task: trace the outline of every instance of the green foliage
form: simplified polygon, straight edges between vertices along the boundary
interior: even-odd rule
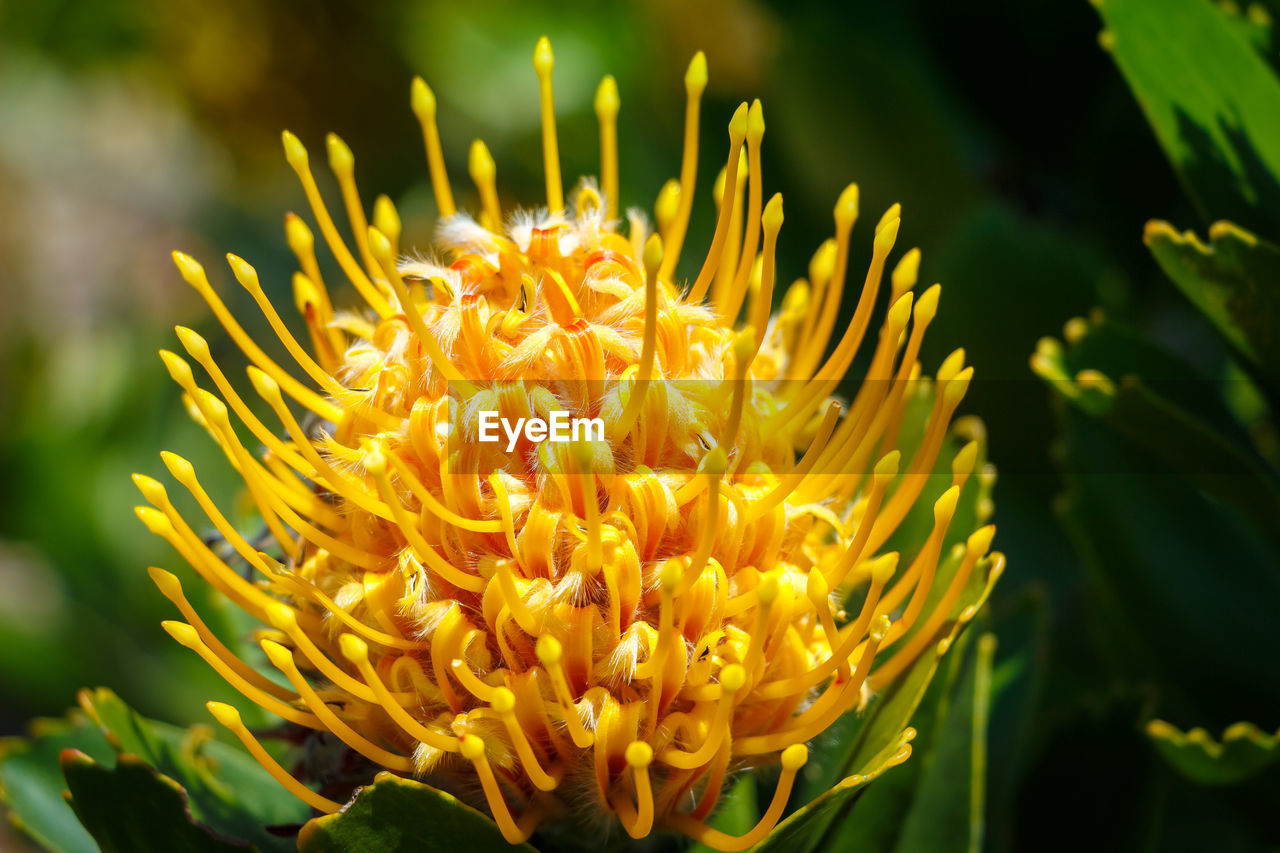
[[[290,831],[281,837],[268,827],[297,825],[307,818],[308,808],[285,791],[257,763],[239,749],[214,740],[208,727],[200,726],[187,730],[142,718],[109,691],[101,689],[81,693],[81,707],[63,720],[41,721],[27,741],[10,741],[0,755],[0,776],[8,793],[6,801],[21,825],[32,837],[59,853],[93,850],[92,843],[77,824],[60,793],[70,785],[77,815],[104,850],[228,849],[221,840],[209,848],[199,839],[219,839],[263,852],[293,850]],[[155,847],[146,847],[125,828],[113,827],[112,815],[151,815],[167,834],[156,836]],[[73,751],[75,758],[63,762],[59,773],[59,754]],[[133,820],[139,827],[147,828],[148,820]]]
[[[1280,760],[1280,731],[1270,735],[1251,723],[1238,723],[1226,728],[1220,742],[1216,741],[1201,727],[1184,732],[1161,720],[1154,720],[1147,726],[1147,733],[1163,758],[1190,780],[1207,785],[1230,785],[1249,779]]]
[[[1280,235],[1280,82],[1230,19],[1206,0],[1164,0],[1156,5],[1144,0],[1102,0],[1097,4],[1106,26],[1101,42],[1111,53],[1147,117],[1164,151],[1205,220],[1225,217],[1268,235]]]
[[[1164,272],[1246,361],[1272,383],[1280,382],[1280,287],[1280,249],[1229,222],[1216,222],[1209,230],[1209,245],[1204,244],[1190,232],[1180,235],[1166,222],[1150,222],[1146,229],[1144,240]]]
[[[14,825],[43,847],[55,853],[93,853],[96,849],[93,839],[79,823],[61,794],[66,786],[59,765],[59,756],[64,750],[75,749],[98,760],[107,760],[113,752],[105,737],[82,711],[72,711],[65,719],[41,719],[31,723],[29,739],[10,738],[0,744],[0,796]]]
[[[491,819],[446,793],[416,781],[384,773],[372,785],[365,787],[343,812],[314,819],[304,826],[298,837],[299,853],[340,853],[357,850],[391,853],[451,853],[461,847],[476,853],[534,853],[529,845],[509,845]]]
[[[83,825],[88,829],[104,853],[229,853],[243,848],[215,838],[191,819],[183,788],[168,777],[157,772],[136,756],[121,753],[113,768],[98,763],[76,750],[70,749],[62,753],[61,764],[69,790],[68,801]]]

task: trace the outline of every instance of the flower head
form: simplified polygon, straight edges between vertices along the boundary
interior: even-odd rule
[[[287,132],[283,144],[329,250],[365,305],[348,313],[334,309],[304,220],[290,213],[285,230],[301,267],[292,284],[307,340],[295,338],[245,261],[228,256],[234,278],[251,293],[305,381],[267,355],[234,319],[194,258],[175,252],[177,266],[250,359],[249,382],[280,423],[261,422],[194,331],[178,329],[181,343],[217,391],[201,388],[186,358],[161,353],[195,418],[227,453],[271,533],[269,545],[242,536],[208,497],[189,462],[166,452],[163,461],[229,545],[211,549],[151,477],[135,477],[151,506],[137,510],[208,582],[269,627],[260,644],[290,688],[262,676],[221,644],[190,606],[175,575],[153,568],[152,577],[187,619],[165,625],[250,700],[295,725],[331,733],[373,764],[397,774],[427,775],[486,806],[509,841],[526,839],[539,823],[590,803],[638,839],[658,828],[675,829],[726,850],[754,844],[778,821],[811,739],[909,666],[938,636],[993,538],[990,525],[970,535],[944,588],[933,583],[960,492],[979,460],[976,440],[953,457],[951,486],[933,505],[933,528],[904,561],[884,546],[921,496],[972,373],[959,350],[927,381],[917,358],[941,289],[914,293],[919,252],[905,253],[890,274],[889,310],[872,346],[864,381],[846,410],[832,396],[862,347],[900,223],[896,204],[880,220],[855,314],[832,348],[859,201],[854,185],[838,196],[834,231],[772,317],[782,196],[763,201],[760,152],[765,123],[759,101],[733,113],[714,236],[694,281],[674,279],[695,195],[699,113],[708,70],[700,53],[687,72],[687,125],[680,182],[659,197],[656,231],[634,210],[618,226],[617,86],[606,77],[595,100],[601,128],[601,185],[584,180],[566,201],[561,184],[552,101],[552,52],[544,38],[535,52],[543,119],[547,207],[503,216],[489,151],[477,141],[468,160],[482,206],[476,219],[456,211],[437,132],[435,97],[420,79],[412,88],[441,219],[436,260],[400,258],[400,220],[385,196],[374,204],[370,226],[355,186],[353,154],[333,135],[327,149],[355,239],[343,239],[317,188],[303,143]],[[738,838],[704,825],[733,771],[776,761],[783,768],[775,796],[757,828]],[[212,702],[210,708],[281,782],[322,812],[340,806],[289,776],[262,748],[232,707]],[[559,413],[600,424],[564,441],[541,440],[529,430],[482,441],[487,416],[524,425]],[[921,423],[904,426],[909,402],[933,394]],[[262,451],[246,445],[232,419],[245,426]]]

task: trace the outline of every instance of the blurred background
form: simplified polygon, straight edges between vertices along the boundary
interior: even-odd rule
[[[291,261],[281,219],[306,204],[279,147],[286,126],[307,143],[324,189],[323,134],[335,130],[353,147],[363,196],[390,195],[406,223],[403,244],[429,245],[434,210],[417,125],[407,103],[411,76],[421,73],[436,91],[446,158],[460,204],[475,207],[465,161],[470,140],[481,136],[495,155],[505,208],[542,198],[534,42],[546,33],[556,50],[555,91],[564,174],[595,174],[598,137],[590,100],[603,73],[619,80],[622,203],[650,208],[661,184],[678,172],[685,64],[698,48],[709,57],[699,192],[688,246],[705,245],[715,222],[709,183],[724,161],[727,119],[740,99],[760,96],[765,107],[765,186],[787,198],[779,264],[785,282],[804,274],[810,253],[831,233],[834,197],[851,180],[862,186],[853,277],[870,253],[872,226],[890,203],[904,205],[900,246],[923,249],[922,280],[943,282],[942,308],[927,340],[926,370],[959,345],[980,376],[964,407],[985,419],[996,466],[997,545],[1010,559],[992,606],[994,625],[1015,624],[999,655],[1020,654],[1020,691],[992,711],[988,807],[990,849],[1212,849],[1261,849],[1280,842],[1265,807],[1276,780],[1223,791],[1191,785],[1160,760],[1141,731],[1152,715],[1215,732],[1240,719],[1280,725],[1280,694],[1248,677],[1276,648],[1274,623],[1239,615],[1250,580],[1230,574],[1237,561],[1261,562],[1263,583],[1275,585],[1275,565],[1204,523],[1196,504],[1153,519],[1123,550],[1125,565],[1151,583],[1128,586],[1118,608],[1089,525],[1063,512],[1063,436],[1075,419],[1027,367],[1038,340],[1098,305],[1189,366],[1187,375],[1216,380],[1227,368],[1227,353],[1210,326],[1165,278],[1141,240],[1150,217],[1203,228],[1116,64],[1099,45],[1100,16],[1087,2],[901,0],[895,3],[664,1],[574,5],[546,0],[482,3],[206,0],[49,0],[0,3],[0,735],[20,733],[31,716],[62,714],[81,686],[108,685],[142,713],[182,724],[205,718],[204,700],[228,695],[224,684],[158,627],[171,609],[146,578],[148,564],[179,570],[176,557],[134,519],[131,472],[161,473],[161,447],[192,458],[217,499],[235,499],[233,475],[188,418],[155,350],[174,346],[173,324],[191,325],[230,354],[226,337],[172,267],[168,251],[178,247],[202,260],[232,308],[252,308],[219,259],[230,250],[254,263],[277,302],[287,304]],[[1167,604],[1152,589],[1177,601],[1157,638],[1142,615]],[[1167,547],[1166,531],[1190,535],[1195,547]],[[1196,585],[1204,575],[1227,579],[1208,596]],[[267,326],[253,310],[238,311],[251,331]],[[1156,493],[1179,485],[1151,483],[1128,507]],[[1205,643],[1184,625],[1208,626]]]

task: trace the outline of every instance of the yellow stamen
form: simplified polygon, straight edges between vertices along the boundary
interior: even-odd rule
[[[191,257],[181,252],[173,252],[173,259],[184,279],[197,290],[210,306],[223,326],[250,360],[274,378],[288,394],[304,406],[326,420],[336,422],[341,419],[342,410],[321,398],[314,392],[302,385],[265,354],[237,322],[209,284],[202,266]]]
[[[743,142],[747,132],[748,105],[744,102],[736,110],[729,124],[730,152],[725,170],[722,174],[723,192],[712,242],[702,267],[689,293],[688,300],[694,304],[702,301],[722,262],[727,260],[725,246],[732,222],[739,183],[738,175]]]
[[[674,273],[686,234],[695,193],[701,96],[707,85],[708,75],[705,55],[699,50],[692,59],[685,75],[685,83],[687,98],[686,107],[684,145],[679,185],[681,189],[680,205],[668,235],[663,235],[666,249],[659,273],[661,278],[669,280]]]
[[[601,80],[595,96],[594,107],[600,127],[601,167],[600,172],[601,188],[605,198],[607,220],[617,219],[619,208],[619,164],[618,153],[617,120],[620,107],[620,100],[616,81],[612,75],[607,75]]]
[[[377,268],[369,252],[365,233],[368,223],[360,198],[354,175],[354,157],[352,151],[341,138],[333,133],[326,136],[326,145],[330,167],[338,182],[354,238],[365,268],[372,279],[378,277]]]
[[[496,165],[490,152],[482,140],[476,139],[472,143],[469,153],[469,171],[480,195],[483,207],[484,225],[490,230],[496,233],[502,233],[502,220],[496,185]]]
[[[763,193],[760,148],[765,129],[761,102],[757,99],[752,102],[748,115],[747,144],[749,180],[749,199],[745,233],[738,268],[727,295],[726,303],[716,305],[721,320],[730,325],[736,318],[737,308],[742,302],[756,258],[756,252],[760,234],[760,220],[763,201]]]
[[[549,773],[543,769],[533,750],[522,726],[515,713],[516,697],[507,687],[499,687],[494,690],[490,703],[493,709],[500,717],[529,779],[536,788],[543,791],[550,791],[555,789],[559,783],[559,767],[555,768],[555,772]]]
[[[789,799],[796,775],[807,761],[808,749],[802,744],[795,744],[782,752],[781,759],[782,771],[770,805],[755,827],[742,836],[732,836],[694,819],[677,813],[669,819],[673,826],[699,842],[720,851],[743,851],[752,847],[764,838],[778,823]]]
[[[194,627],[183,622],[165,621],[160,624],[164,630],[180,644],[195,652],[231,686],[247,698],[267,711],[288,721],[314,730],[323,731],[327,727],[315,715],[298,710],[260,689],[247,681],[208,648]]]
[[[390,312],[389,306],[381,293],[358,264],[338,232],[323,200],[309,166],[308,153],[298,138],[288,131],[283,131],[283,142],[287,160],[298,176],[321,232],[344,273],[369,305],[380,316],[387,316]]]
[[[321,796],[301,783],[284,769],[263,747],[243,723],[240,713],[236,708],[224,703],[211,701],[205,704],[209,711],[219,723],[234,733],[258,763],[289,792],[313,808],[328,814],[341,810],[342,804]]]
[[[376,695],[378,703],[396,723],[410,736],[437,749],[453,752],[457,752],[459,748],[458,738],[428,728],[412,717],[388,690],[369,660],[367,643],[351,633],[344,633],[339,636],[339,646],[343,654],[357,669]]]
[[[534,806],[527,810],[517,822],[514,818],[504,798],[486,754],[484,741],[478,736],[473,734],[467,734],[462,737],[460,747],[463,757],[472,762],[480,779],[483,791],[494,819],[507,842],[511,844],[521,844],[530,837],[541,818],[540,812]]]
[[[355,751],[370,760],[396,771],[407,773],[413,770],[412,761],[406,757],[392,753],[373,743],[358,733],[339,718],[313,689],[299,670],[289,649],[271,640],[263,640],[260,644],[273,666],[283,672],[299,693],[306,704],[327,729]]]
[[[165,597],[177,607],[187,621],[195,630],[206,647],[246,681],[283,701],[294,701],[298,698],[296,694],[262,675],[247,664],[228,649],[207,626],[185,597],[180,581],[174,574],[156,567],[150,567],[148,571],[151,578]]]
[[[553,214],[564,209],[563,192],[557,142],[552,82],[554,58],[549,40],[544,35],[536,44],[533,62],[539,85],[544,167],[548,208]]]
[[[437,102],[434,94],[421,77],[415,77],[411,87],[411,107],[421,126],[432,186],[440,218],[448,218],[455,214],[456,210],[444,161],[436,119]]]

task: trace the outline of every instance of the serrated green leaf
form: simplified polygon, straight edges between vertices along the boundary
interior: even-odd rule
[[[1217,222],[1209,228],[1209,244],[1203,243],[1191,232],[1180,234],[1167,222],[1153,221],[1146,226],[1144,241],[1165,273],[1187,297],[1213,324],[1233,348],[1271,380],[1280,380],[1280,249],[1229,222]]]
[[[1225,217],[1271,235],[1280,234],[1280,81],[1224,13],[1206,0],[1102,0],[1097,5],[1106,27],[1102,38],[1143,109],[1163,149],[1207,222],[1210,217]]]
[[[449,794],[422,783],[387,773],[381,773],[373,784],[362,789],[354,800],[341,812],[313,819],[304,826],[298,837],[298,850],[302,853],[346,853],[358,850],[364,853],[453,853],[460,849],[475,853],[536,853],[529,844],[509,845],[491,819]]]
[[[193,816],[223,837],[249,842],[262,850],[288,851],[294,849],[293,838],[272,833],[266,827],[299,825],[311,815],[307,806],[283,789],[257,762],[239,749],[212,739],[212,732],[206,726],[184,729],[141,717],[109,690],[81,691],[80,702],[91,720],[97,724],[117,751],[136,755],[184,788]]]
[[[931,853],[951,850],[978,853],[982,848],[986,789],[987,727],[992,695],[992,674],[996,644],[995,635],[988,633],[978,638],[974,664],[960,690],[959,697],[945,718],[935,747],[895,849],[899,853]]]
[[[215,837],[193,821],[183,789],[175,781],[157,772],[138,757],[127,754],[119,755],[113,768],[96,762],[77,750],[67,750],[60,760],[69,791],[69,804],[104,853],[229,853],[246,850],[246,845],[234,845]]]
[[[0,742],[0,799],[9,810],[11,821],[47,850],[57,853],[96,853],[97,847],[89,834],[79,823],[63,796],[66,784],[59,763],[59,756],[65,749],[75,749],[101,760],[110,759],[112,751],[102,734],[79,712],[73,712],[65,719],[44,719],[33,722],[28,739],[13,738]]]
[[[1268,734],[1251,723],[1241,722],[1225,729],[1221,742],[1216,741],[1202,728],[1194,728],[1184,733],[1165,721],[1154,720],[1147,726],[1147,733],[1157,750],[1168,763],[1192,781],[1207,785],[1232,785],[1256,775],[1266,768],[1280,761],[1280,729],[1274,734]]]
[[[1210,383],[1196,380],[1189,369],[1163,362],[1147,346],[1105,320],[1091,323],[1081,321],[1069,350],[1053,341],[1043,341],[1032,361],[1035,370],[1061,396],[1106,424],[1113,431],[1142,449],[1142,462],[1136,458],[1109,468],[1087,458],[1076,459],[1077,471],[1113,474],[1132,474],[1140,470],[1179,476],[1234,509],[1241,518],[1250,519],[1258,531],[1280,545],[1280,484],[1251,446]]]

